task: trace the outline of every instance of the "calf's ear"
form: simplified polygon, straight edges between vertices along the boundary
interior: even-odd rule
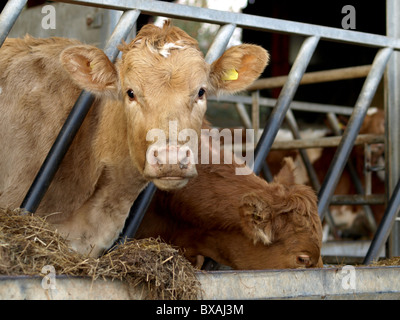
[[[259,77],[268,63],[269,59],[269,55],[267,51],[260,46],[248,44],[244,44],[232,47],[225,51],[223,55],[211,65],[210,78],[211,85],[217,93],[227,92],[232,93],[243,90],[251,84]]]
[[[242,230],[255,244],[259,241],[268,246],[273,241],[272,220],[272,213],[268,205],[256,194],[251,193],[243,196],[239,210],[240,214]]]
[[[80,45],[67,48],[61,54],[60,59],[63,66],[69,74],[71,78],[80,88],[95,94],[98,95],[116,94],[118,87],[118,73],[113,63],[108,58],[103,51],[93,46],[85,45]]]

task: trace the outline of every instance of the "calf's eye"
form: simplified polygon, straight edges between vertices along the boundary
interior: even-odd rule
[[[204,97],[205,93],[206,92],[204,88],[201,88],[198,93],[198,98],[202,99]]]
[[[135,95],[132,89],[128,89],[130,90],[127,90],[127,94],[128,96],[130,101],[136,100],[135,99]]]

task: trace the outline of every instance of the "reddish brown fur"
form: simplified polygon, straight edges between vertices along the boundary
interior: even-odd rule
[[[253,174],[241,176],[235,174],[236,165],[222,164],[198,165],[198,176],[190,181],[187,186],[179,190],[168,192],[157,191],[156,196],[137,233],[138,238],[159,236],[166,241],[183,249],[186,256],[193,264],[197,263],[199,255],[209,257],[220,263],[239,269],[293,268],[300,267],[323,267],[320,253],[322,237],[321,225],[317,212],[316,195],[309,187],[302,185],[293,185],[294,177],[294,165],[292,159],[287,158],[285,165],[273,182],[269,184]]]
[[[81,252],[96,256],[113,243],[122,228],[130,207],[140,192],[151,179],[159,188],[170,189],[182,186],[197,173],[193,162],[184,167],[170,165],[167,169],[157,165],[150,165],[146,160],[146,152],[151,142],[146,140],[146,133],[153,128],[161,129],[168,133],[168,125],[171,120],[178,122],[178,130],[185,127],[199,133],[206,108],[206,95],[224,91],[231,92],[243,89],[259,76],[268,61],[268,52],[257,46],[233,46],[211,65],[206,63],[194,40],[181,30],[167,22],[162,29],[151,25],[143,27],[137,38],[130,44],[121,45],[122,59],[114,65],[99,48],[62,38],[36,39],[28,36],[23,39],[7,39],[0,50],[0,139],[3,145],[0,149],[0,205],[14,207],[19,206],[82,88],[96,95],[96,100],[71,146],[38,210],[38,214],[56,212],[47,219],[69,240],[72,247]],[[224,65],[243,71],[232,90],[229,81],[221,80],[225,72]],[[166,42],[177,40],[181,48],[171,48],[166,56],[162,56],[158,50]],[[198,95],[200,87],[207,91],[203,98]],[[255,56],[249,67],[247,56]],[[133,90],[134,98],[129,97],[128,90]],[[163,178],[180,178],[169,181]]]

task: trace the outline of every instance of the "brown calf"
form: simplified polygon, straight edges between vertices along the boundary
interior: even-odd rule
[[[279,268],[322,267],[322,260],[320,254],[322,235],[321,224],[317,213],[316,196],[310,187],[302,185],[294,185],[294,165],[291,158],[285,158],[286,164],[275,178],[274,182],[269,184],[255,175],[235,175],[235,164],[221,164],[197,165],[198,176],[190,181],[183,189],[169,192],[158,191],[137,233],[136,238],[155,237],[159,236],[166,241],[181,248],[188,259],[196,266],[199,256],[209,257],[221,264],[227,265],[235,269],[256,269]]]
[[[268,54],[263,48],[253,45],[242,45],[230,48],[216,61],[210,65],[206,63],[196,41],[178,28],[171,26],[168,21],[161,29],[151,24],[143,27],[136,38],[129,44],[121,44],[122,58],[115,64],[111,63],[101,49],[72,40],[60,38],[36,39],[28,36],[23,39],[7,39],[0,50],[0,205],[14,207],[19,206],[82,88],[96,95],[96,100],[61,165],[38,210],[40,214],[56,212],[47,219],[69,240],[72,247],[81,252],[96,256],[111,245],[120,233],[130,207],[141,190],[152,180],[160,189],[171,189],[184,186],[188,180],[197,175],[190,146],[176,139],[176,133],[170,130],[170,123],[177,132],[187,128],[199,134],[206,107],[207,94],[242,90],[256,79],[267,64]],[[164,134],[164,145],[156,145],[152,129]],[[164,163],[159,157],[174,153],[178,161]],[[236,70],[237,78],[233,79],[226,76]]]

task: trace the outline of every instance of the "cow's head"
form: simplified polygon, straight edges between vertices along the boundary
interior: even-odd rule
[[[271,189],[267,192],[263,190],[258,190],[243,196],[240,211],[243,233],[253,242],[254,246],[250,248],[253,253],[258,252],[258,258],[253,260],[254,264],[247,267],[262,268],[271,268],[282,267],[287,268],[310,267],[322,267],[322,260],[320,254],[322,242],[322,229],[317,210],[317,199],[313,190],[309,186],[292,184],[294,179],[290,172],[294,166],[291,160],[274,179],[274,183],[270,184]]]
[[[171,189],[184,186],[190,178],[197,174],[195,166],[194,151],[192,144],[200,132],[203,117],[205,113],[207,96],[224,92],[234,92],[242,90],[253,82],[265,68],[269,57],[267,52],[259,46],[251,45],[241,45],[228,49],[220,58],[210,65],[206,63],[196,41],[180,29],[166,22],[162,28],[151,25],[145,25],[130,44],[121,44],[122,58],[115,65],[111,63],[102,51],[91,46],[76,46],[65,49],[61,57],[62,63],[73,79],[80,87],[98,95],[107,95],[119,100],[124,107],[127,123],[127,133],[130,152],[133,163],[146,179],[151,180],[161,189]]]

